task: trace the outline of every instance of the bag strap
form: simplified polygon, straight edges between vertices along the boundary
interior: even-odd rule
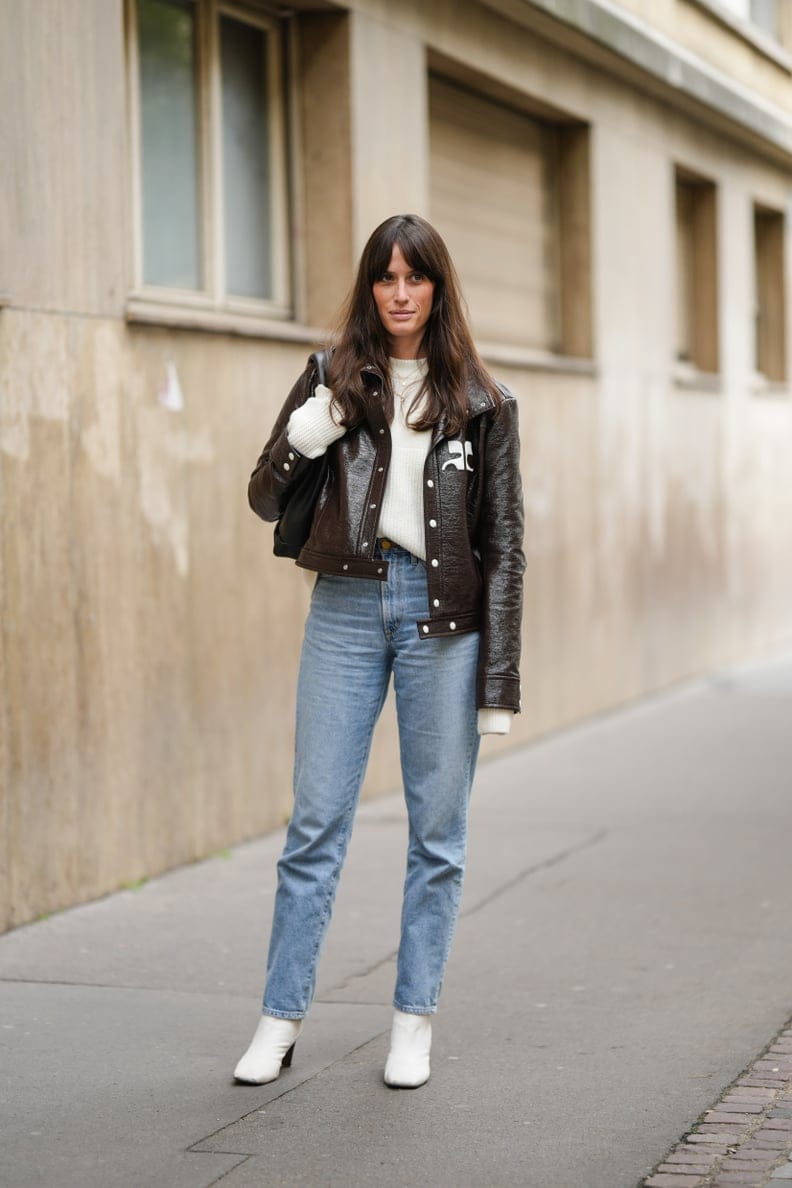
[[[327,374],[327,370],[332,351],[327,349],[314,352],[310,357],[316,372],[316,383],[326,386]]]

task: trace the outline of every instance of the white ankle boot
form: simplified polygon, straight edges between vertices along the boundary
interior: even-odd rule
[[[384,1079],[388,1086],[401,1088],[414,1088],[423,1084],[429,1079],[430,1071],[431,1024],[429,1016],[407,1013],[397,1010],[394,1013],[391,1035],[390,1049],[385,1068]]]
[[[236,1066],[234,1073],[235,1080],[253,1084],[263,1084],[276,1080],[282,1068],[290,1067],[295,1043],[302,1027],[302,1020],[282,1019],[267,1015],[262,1015],[252,1041],[247,1050]]]

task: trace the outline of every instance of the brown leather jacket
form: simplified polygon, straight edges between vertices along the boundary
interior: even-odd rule
[[[516,399],[504,388],[504,402],[497,413],[490,395],[478,389],[470,389],[468,426],[453,438],[445,437],[440,424],[434,432],[424,471],[424,517],[429,604],[426,617],[416,627],[422,639],[481,630],[477,684],[477,707],[503,707],[520,712],[519,666],[524,556],[522,548],[523,520]],[[382,379],[371,364],[364,369],[365,387],[370,396],[367,419],[328,448],[328,477],[317,503],[310,534],[296,564],[322,573],[386,581],[389,563],[374,556],[377,527],[390,461],[391,437],[380,399]],[[316,462],[302,456],[288,443],[285,428],[292,411],[312,395],[315,372],[311,360],[289,395],[249,481],[249,504],[260,517],[272,523],[280,517],[290,485]]]

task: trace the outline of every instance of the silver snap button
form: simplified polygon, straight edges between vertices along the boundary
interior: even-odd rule
[[[449,625],[451,631],[454,631],[456,628],[456,623],[452,620]]]
[[[439,599],[434,599],[433,601],[433,605],[436,609],[440,606],[440,602]]]
[[[295,455],[294,454],[293,452],[289,452],[288,455],[289,460],[294,460]]]
[[[382,569],[381,567],[377,569],[377,573],[380,574],[384,573],[383,572],[383,567]]]
[[[283,467],[284,470],[286,471],[290,470],[290,465],[288,462],[284,462]]]
[[[384,471],[384,467],[380,466],[378,468],[378,473],[382,473]]]
[[[344,563],[342,567],[345,572],[349,568],[348,564]]]
[[[435,519],[430,519],[429,524],[430,528],[434,528],[438,525]]]
[[[423,630],[424,634],[428,634],[429,630],[429,629],[428,625],[424,625],[423,628]]]
[[[372,510],[376,509],[376,503],[371,503],[370,505],[370,509]]]
[[[368,548],[368,542],[363,542],[362,547],[364,549]]]
[[[382,435],[386,432],[385,431],[384,428],[380,428],[379,432],[381,436]]]
[[[431,479],[427,481],[427,485],[429,488],[433,488],[435,483]]]
[[[436,568],[440,565],[438,559],[432,559],[431,563],[432,567]]]

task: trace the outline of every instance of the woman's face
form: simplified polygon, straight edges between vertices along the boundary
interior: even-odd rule
[[[395,243],[388,268],[373,284],[372,290],[379,316],[388,336],[389,350],[392,357],[409,359],[418,357],[426,324],[432,309],[434,282],[408,265],[399,245]]]

